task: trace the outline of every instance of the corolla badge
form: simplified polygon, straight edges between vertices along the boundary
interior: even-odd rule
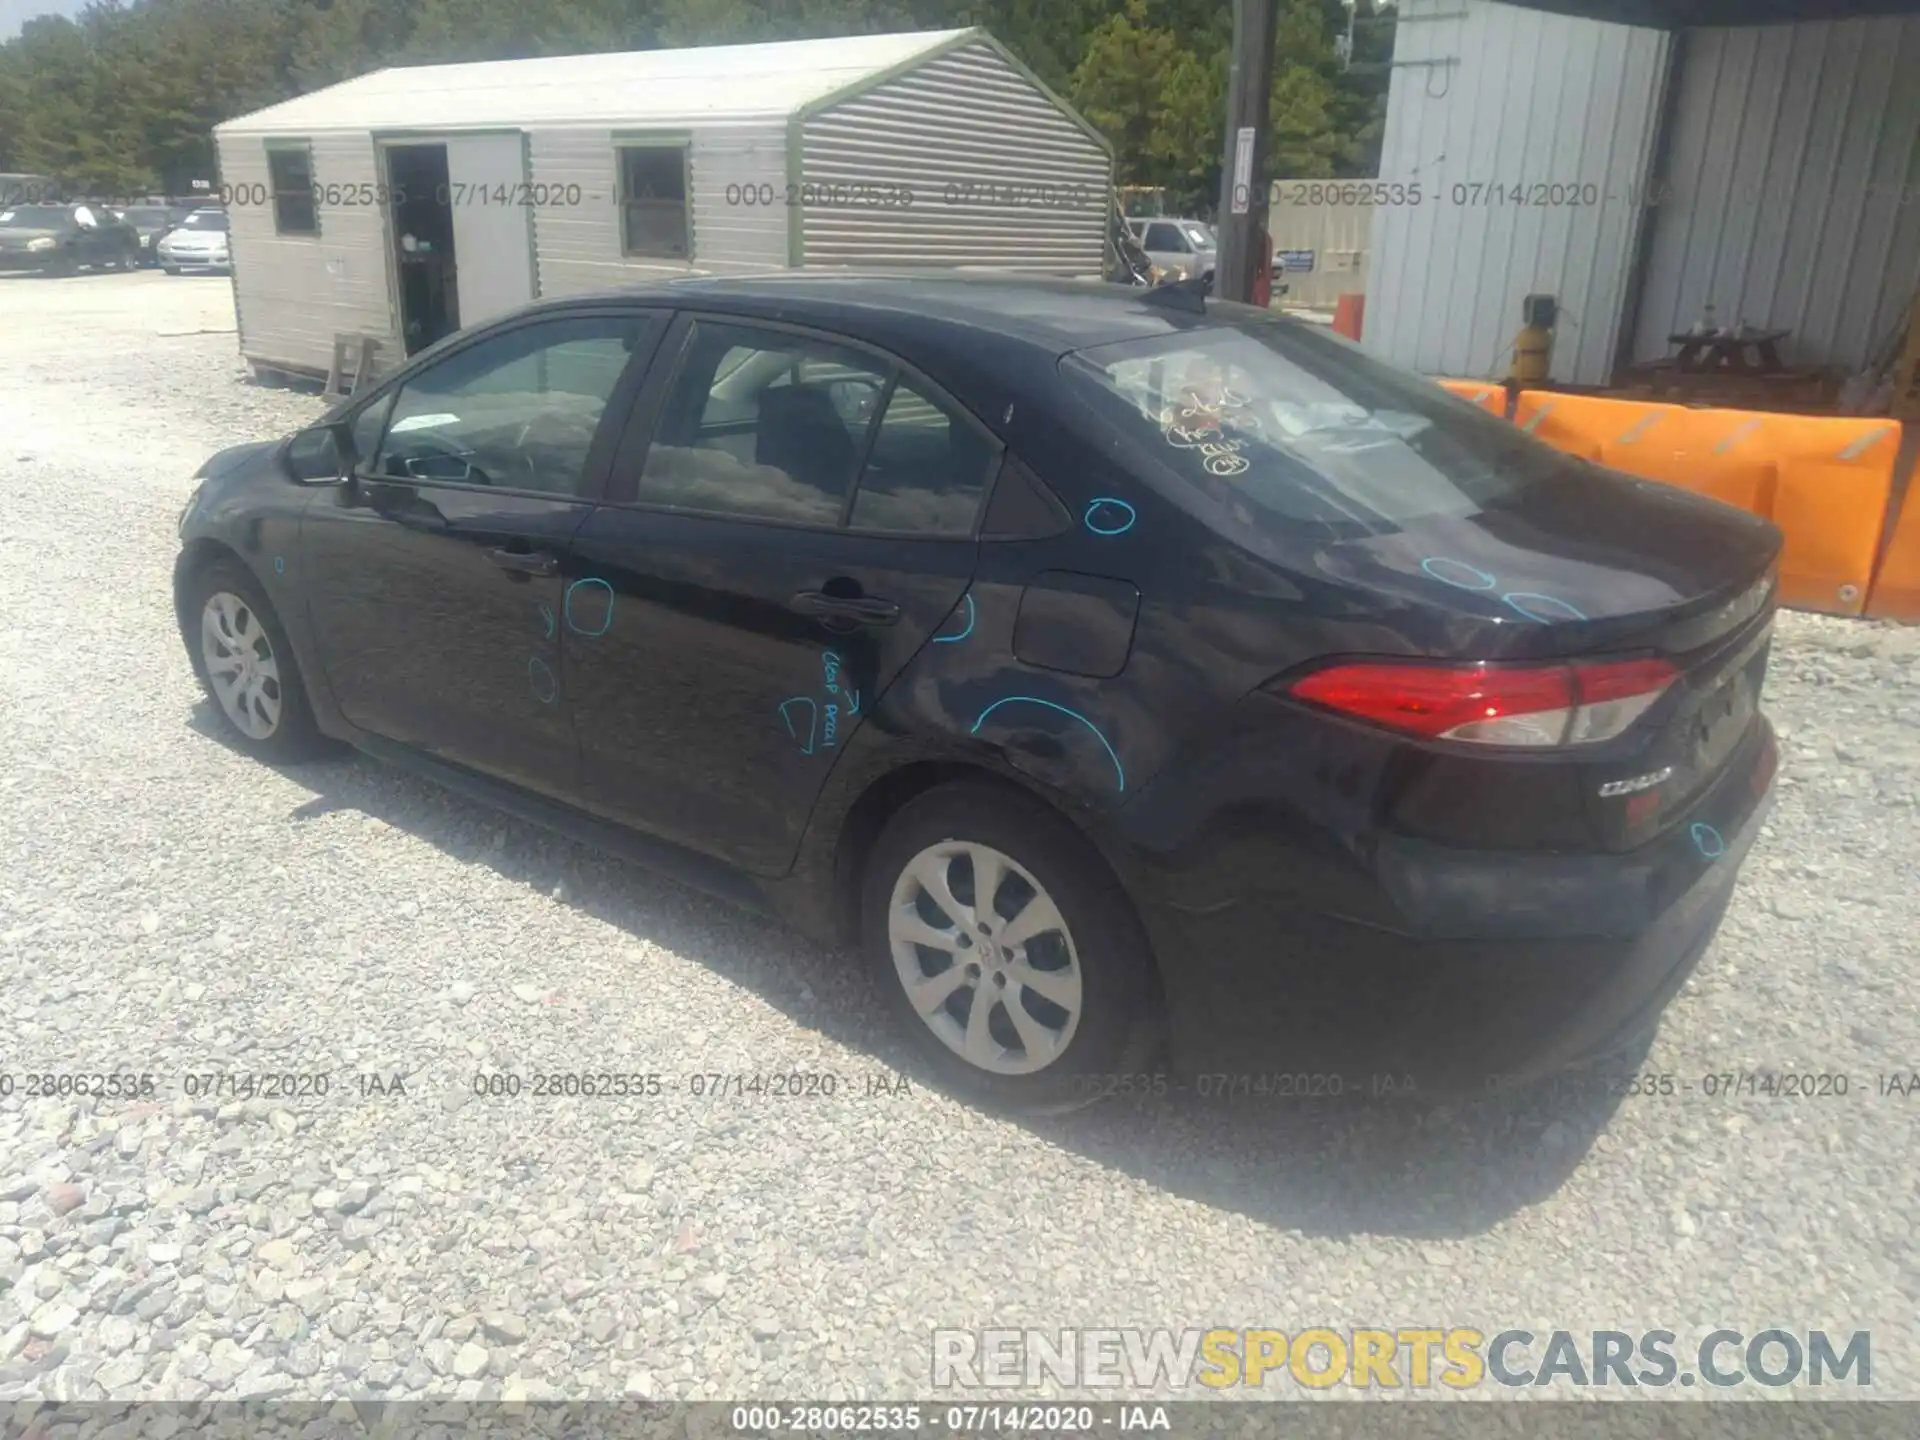
[[[1600,787],[1598,793],[1601,798],[1610,798],[1639,793],[1654,788],[1669,779],[1673,773],[1673,766],[1667,766],[1657,771],[1638,777],[1608,783]]]

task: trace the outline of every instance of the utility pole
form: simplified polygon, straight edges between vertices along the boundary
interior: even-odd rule
[[[1244,303],[1251,299],[1258,260],[1256,218],[1263,205],[1265,143],[1276,27],[1276,0],[1233,0],[1234,28],[1230,67],[1219,219],[1215,296]]]

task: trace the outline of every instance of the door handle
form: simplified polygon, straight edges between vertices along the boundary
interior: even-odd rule
[[[877,598],[834,596],[821,591],[803,591],[793,597],[790,607],[800,613],[825,620],[846,622],[858,625],[892,625],[900,619],[901,610],[898,604]]]
[[[545,577],[556,574],[559,568],[558,557],[546,552],[531,552],[494,548],[487,552],[489,558],[497,567],[514,574]]]

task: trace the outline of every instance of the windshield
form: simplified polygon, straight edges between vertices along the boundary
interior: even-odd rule
[[[69,212],[62,207],[46,206],[22,206],[0,212],[0,227],[45,229],[62,227],[69,222]]]
[[[198,230],[227,231],[229,226],[227,213],[221,211],[199,211],[187,216],[181,223],[182,228]]]
[[[1540,472],[1535,448],[1518,431],[1415,375],[1384,365],[1331,333],[1303,323],[1275,319],[1098,347],[1071,354],[1061,363],[1099,410],[1168,469],[1243,520],[1316,523],[1342,535],[1387,533],[1419,518],[1469,516],[1526,485]]]

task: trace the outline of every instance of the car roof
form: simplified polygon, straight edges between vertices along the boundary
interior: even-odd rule
[[[644,298],[675,305],[834,330],[892,348],[913,349],[915,339],[945,347],[969,345],[976,349],[1015,348],[1057,355],[1093,345],[1159,336],[1225,323],[1227,317],[1204,315],[1145,300],[1143,290],[1101,282],[1045,279],[962,271],[784,272],[753,277],[691,278],[618,290],[565,303]]]

